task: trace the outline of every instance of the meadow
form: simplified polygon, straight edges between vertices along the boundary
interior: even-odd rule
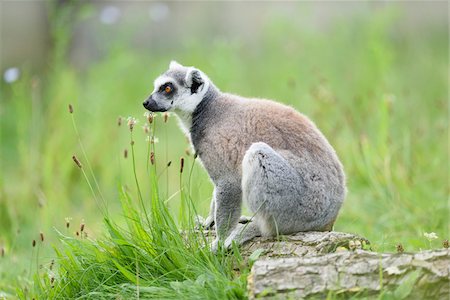
[[[267,22],[256,48],[247,40],[213,38],[207,44],[188,37],[169,50],[136,49],[125,43],[126,31],[121,32],[107,53],[83,70],[68,62],[71,28],[63,14],[52,18],[53,49],[46,69],[38,72],[23,66],[22,76],[14,83],[1,82],[1,159],[2,175],[0,179],[0,298],[118,298],[246,299],[245,286],[250,265],[243,264],[238,249],[213,255],[204,246],[204,237],[193,230],[194,214],[207,215],[212,187],[207,175],[195,159],[186,138],[178,127],[176,116],[156,114],[150,125],[141,103],[153,89],[153,79],[166,70],[171,59],[201,68],[221,90],[246,96],[269,98],[293,106],[313,120],[336,149],[347,174],[348,194],[334,230],[355,233],[370,239],[373,251],[394,252],[400,243],[407,252],[442,247],[442,241],[449,238],[448,173],[448,29],[439,27],[419,28],[413,31],[394,29],[403,16],[394,10],[385,10],[371,16],[343,20],[327,30],[297,27],[276,17]],[[127,117],[135,117],[139,122],[130,130]],[[438,239],[427,239],[423,233],[435,232]],[[74,163],[73,155],[81,162],[81,168]],[[186,237],[179,234],[180,227],[187,232]]]

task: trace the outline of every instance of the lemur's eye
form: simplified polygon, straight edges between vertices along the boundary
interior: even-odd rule
[[[169,93],[173,90],[172,89],[169,85],[167,85],[164,90],[166,94],[167,93],[168,94]]]

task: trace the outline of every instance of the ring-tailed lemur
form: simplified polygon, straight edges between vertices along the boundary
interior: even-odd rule
[[[185,67],[172,60],[167,71],[155,80],[153,93],[143,104],[145,108],[153,112],[172,111],[178,116],[183,130],[189,135],[192,145],[215,186],[210,213],[204,225],[209,226],[215,221],[217,237],[212,246],[215,251],[219,241],[224,241],[225,247],[229,247],[234,239],[241,244],[256,236],[274,236],[278,234],[289,234],[301,231],[322,231],[331,230],[346,193],[345,178],[342,166],[334,150],[323,135],[309,119],[292,108],[272,101],[260,99],[252,99],[221,92],[204,73],[193,67]],[[245,225],[239,223],[242,201],[254,215],[252,221]]]

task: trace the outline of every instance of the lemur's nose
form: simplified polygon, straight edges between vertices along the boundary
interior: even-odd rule
[[[143,104],[144,107],[147,108],[149,104],[149,100],[148,99],[144,101]]]

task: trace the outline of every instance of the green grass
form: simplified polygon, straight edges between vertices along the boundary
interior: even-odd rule
[[[49,68],[42,73],[27,69],[19,81],[12,84],[1,83],[1,137],[2,175],[0,180],[0,245],[6,253],[0,259],[0,295],[29,297],[35,295],[41,298],[127,298],[131,297],[215,299],[220,298],[245,298],[245,284],[248,266],[242,265],[238,253],[213,255],[205,248],[203,236],[191,232],[185,239],[178,233],[181,223],[188,230],[194,207],[199,214],[207,215],[212,188],[206,173],[185,151],[188,145],[173,116],[165,123],[160,115],[156,117],[152,133],[160,140],[154,144],[155,165],[148,167],[149,144],[141,127],[145,122],[141,103],[151,91],[153,79],[166,69],[172,58],[201,69],[224,91],[250,96],[269,98],[291,105],[307,115],[316,123],[335,148],[344,165],[348,179],[348,194],[334,230],[357,233],[369,239],[376,251],[394,252],[400,242],[407,252],[440,247],[442,240],[448,238],[448,51],[448,33],[446,28],[418,28],[415,32],[396,30],[403,17],[395,11],[387,10],[366,18],[343,20],[327,31],[298,27],[275,17],[266,22],[256,47],[244,39],[209,39],[207,44],[201,38],[187,37],[179,41],[178,46],[165,52],[135,50],[124,42],[135,25],[121,29],[111,51],[83,71],[66,62],[67,41],[72,29],[61,14],[52,19],[54,46]],[[140,119],[133,132],[134,156],[130,144],[130,132],[125,124],[117,125],[118,116],[134,116]],[[75,107],[73,116],[93,172],[98,181],[98,190],[67,110],[69,102]],[[91,191],[82,172],[72,161],[72,154],[78,157],[92,187]],[[440,239],[429,241],[422,235],[426,232],[435,232]],[[185,157],[185,171],[180,176],[179,157]],[[85,224],[86,238],[80,231],[80,223]],[[108,207],[108,213],[99,209],[99,205]],[[66,217],[72,218],[66,229]],[[40,242],[40,231],[46,239]]]
[[[105,212],[104,221],[108,235],[97,239],[89,239],[81,229],[77,237],[61,235],[62,249],[55,249],[57,256],[56,265],[37,272],[34,277],[34,289],[30,294],[22,289],[19,293],[20,298],[59,299],[89,298],[102,299],[118,298],[129,299],[133,298],[164,299],[241,299],[245,297],[245,280],[249,267],[244,265],[238,251],[233,255],[222,252],[213,255],[208,246],[209,238],[194,229],[195,206],[182,188],[180,192],[183,203],[181,212],[186,226],[181,234],[180,228],[173,218],[164,200],[159,197],[157,168],[149,162],[149,184],[151,188],[151,200],[149,206],[140,193],[139,180],[135,178],[138,191],[138,201],[134,202],[124,187],[121,191],[120,196],[124,224],[120,225]],[[132,146],[131,156],[135,171],[134,146]],[[235,266],[242,266],[238,271]]]

